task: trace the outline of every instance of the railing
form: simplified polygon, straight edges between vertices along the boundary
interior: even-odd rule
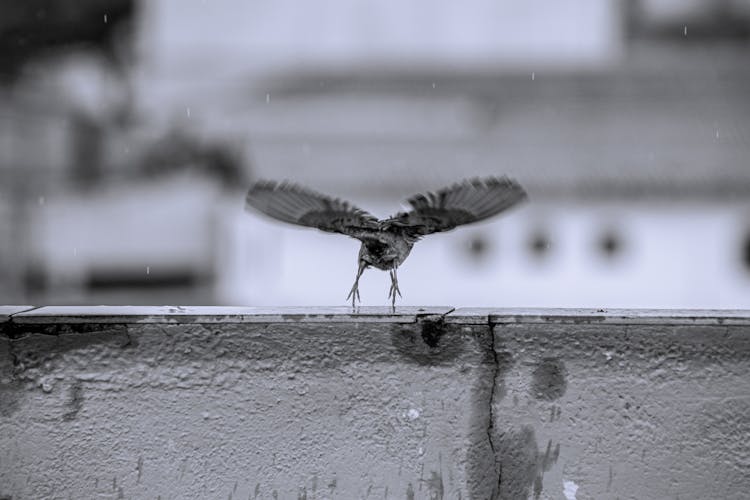
[[[256,308],[102,307],[0,307],[0,498],[98,498],[369,499],[668,498],[744,498],[750,488],[750,311],[491,310],[439,308],[343,308],[277,309]]]

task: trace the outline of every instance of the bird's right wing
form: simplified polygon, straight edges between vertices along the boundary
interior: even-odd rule
[[[279,183],[272,181],[259,181],[252,186],[246,195],[246,208],[252,208],[271,217],[288,223],[315,228],[328,232],[335,232],[359,238],[363,233],[377,228],[377,218],[365,211],[345,201],[327,196],[286,181]]]
[[[382,226],[396,228],[412,238],[418,238],[433,233],[451,230],[457,226],[481,221],[497,214],[527,199],[526,191],[515,181],[506,177],[492,177],[483,179],[470,179],[435,192],[415,195],[407,200],[412,207],[411,211],[403,212],[381,222]]]

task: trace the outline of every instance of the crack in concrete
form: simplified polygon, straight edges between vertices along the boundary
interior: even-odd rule
[[[418,312],[415,315],[415,323],[419,323],[421,321],[428,320],[434,318],[440,318],[441,321],[445,321],[446,316],[447,316],[454,312],[455,308],[451,307],[449,310],[443,313]]]
[[[23,313],[27,313],[41,308],[41,306],[35,306],[15,313],[9,314],[7,320],[3,323],[5,323],[4,335],[3,336],[11,340],[19,339],[23,336],[17,332],[19,326],[20,325],[13,320],[16,315]]]
[[[494,439],[494,409],[497,381],[500,369],[499,365],[499,361],[495,347],[495,337],[493,329],[493,324],[488,316],[488,324],[490,339],[490,347],[492,356],[493,364],[488,413],[488,418],[487,433],[488,443],[492,452],[492,458],[494,462],[495,474],[496,479],[494,482],[490,499],[493,500],[497,498],[499,493],[499,486],[502,480],[502,467],[498,460]]]

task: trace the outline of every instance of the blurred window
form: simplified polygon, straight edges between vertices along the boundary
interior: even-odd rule
[[[750,39],[750,0],[640,0],[625,4],[630,8],[629,17],[629,34],[635,38],[682,38],[696,41],[706,39]]]
[[[617,257],[622,253],[624,244],[622,236],[615,230],[610,229],[602,232],[598,240],[598,247],[601,254],[608,259],[613,259]]]
[[[540,259],[547,257],[551,248],[551,240],[549,234],[544,230],[537,230],[532,233],[529,239],[528,247],[533,257]]]
[[[741,262],[743,266],[746,271],[750,272],[750,229],[748,229],[744,237],[741,242]]]

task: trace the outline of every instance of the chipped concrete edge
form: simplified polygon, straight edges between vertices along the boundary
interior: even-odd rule
[[[429,307],[404,307],[393,310],[388,307],[364,307],[353,310],[348,307],[278,307],[274,308],[248,307],[211,307],[151,306],[145,307],[115,306],[0,306],[0,323],[4,332],[8,324],[32,324],[39,325],[88,323],[93,324],[213,324],[236,323],[382,323],[408,324],[433,320],[438,320],[450,324],[478,325],[525,324],[594,324],[746,326],[750,325],[750,310],[599,309],[567,309],[547,308],[527,309]]]
[[[12,317],[16,315],[24,312],[28,312],[32,310],[37,309],[37,306],[27,305],[0,305],[0,323],[7,323]]]
[[[0,334],[11,338],[16,337],[19,329],[30,327],[39,333],[55,334],[61,328],[73,334],[77,329],[76,325],[89,330],[97,325],[141,325],[150,324],[183,325],[197,324],[210,325],[235,324],[304,324],[315,323],[322,324],[365,323],[411,324],[446,323],[446,317],[455,309],[449,306],[413,307],[397,308],[395,312],[389,307],[363,307],[353,311],[347,307],[257,307],[214,307],[210,306],[194,307],[148,306],[141,307],[125,306],[27,306],[10,311],[10,306],[5,307],[13,314],[0,315]]]
[[[389,307],[359,307],[353,310],[349,307],[244,307],[204,306],[198,307],[164,306],[45,306],[26,311],[20,311],[13,315],[12,321],[17,324],[35,324],[40,325],[63,324],[146,324],[150,323],[169,324],[213,324],[236,323],[384,323],[409,324],[430,317],[444,317],[455,308],[447,306],[431,307],[405,307],[393,309]]]

